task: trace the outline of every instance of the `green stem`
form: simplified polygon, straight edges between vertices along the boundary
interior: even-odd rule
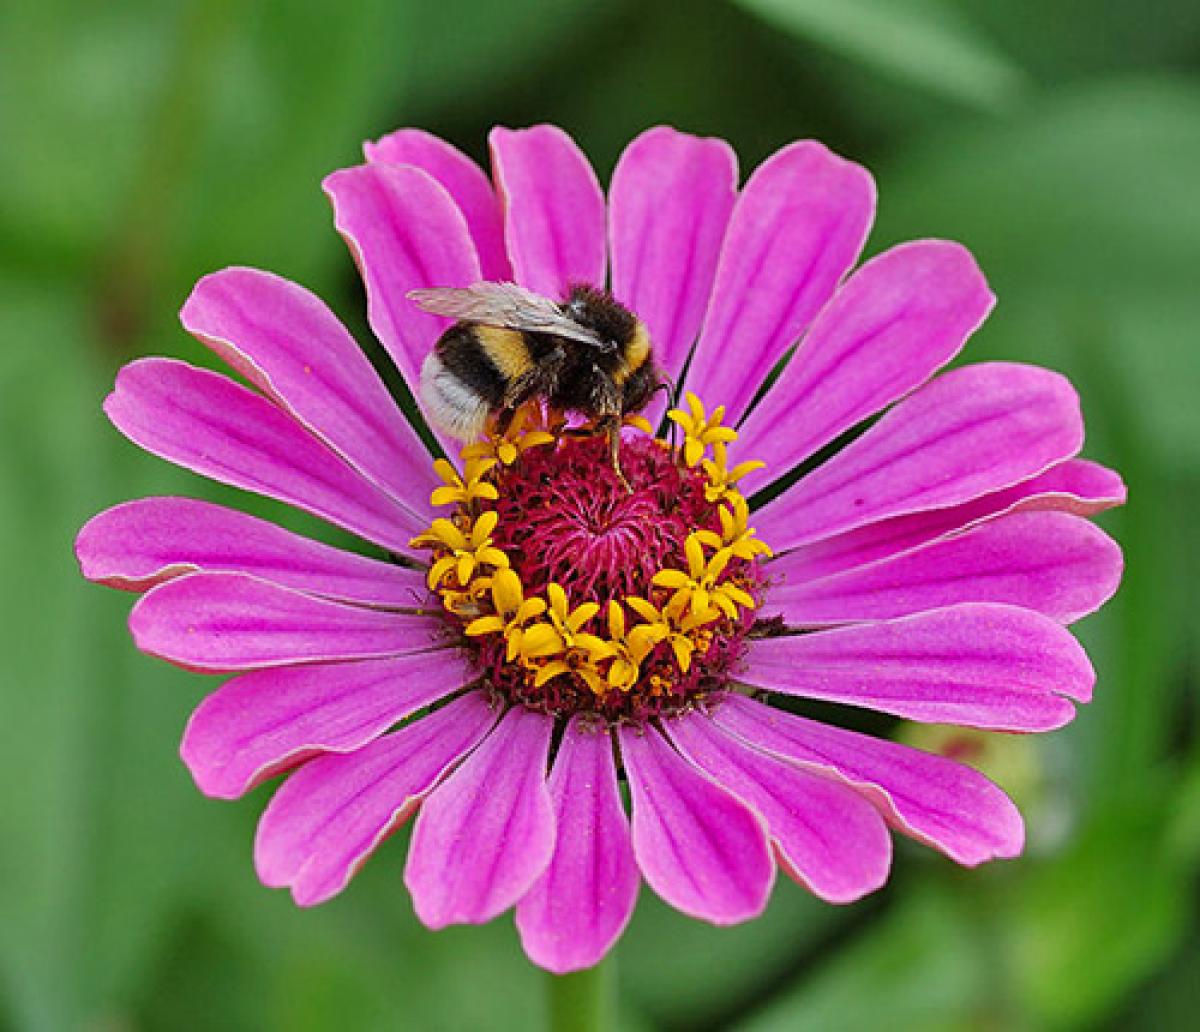
[[[615,964],[611,957],[595,967],[561,976],[546,975],[548,1013],[548,1026],[551,1032],[606,1032],[615,1027]]]

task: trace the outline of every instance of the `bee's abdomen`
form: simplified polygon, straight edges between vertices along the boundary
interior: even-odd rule
[[[502,406],[507,384],[531,364],[520,333],[458,323],[445,333],[423,364],[421,376],[421,396],[430,419],[438,428],[462,440],[474,440],[482,433],[488,414]],[[515,338],[515,341],[496,339],[500,335]]]

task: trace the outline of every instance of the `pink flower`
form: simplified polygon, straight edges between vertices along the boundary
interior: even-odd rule
[[[423,360],[449,323],[407,300],[411,289],[511,280],[558,300],[576,283],[605,286],[647,326],[659,366],[698,398],[674,413],[680,451],[627,428],[620,457],[633,491],[615,479],[600,439],[559,437],[537,405],[466,453],[465,467],[433,466],[429,453],[345,328],[312,293],[266,272],[234,267],[202,279],[181,311],[184,326],[243,376],[251,387],[176,360],[149,358],[123,368],[104,408],[118,429],[143,449],[210,478],[292,504],[364,539],[372,556],[338,550],[221,506],[182,498],[142,498],[101,513],[82,529],[76,549],[86,578],[143,594],[129,620],[138,648],[192,670],[235,675],[199,705],[181,751],[203,793],[228,799],[289,770],[260,822],[254,855],[260,878],[309,906],[336,895],[385,836],[417,814],[404,878],[426,926],[486,922],[511,907],[533,962],[560,973],[597,963],[628,923],[641,879],[676,909],[719,925],[744,921],[765,908],[777,865],[824,900],[845,904],[881,886],[889,873],[891,827],[968,866],[1021,852],[1023,822],[1007,796],[977,772],[941,757],[816,722],[764,701],[764,692],[870,708],[901,718],[1023,733],[1061,727],[1090,696],[1095,675],[1066,625],[1097,609],[1118,586],[1119,549],[1085,517],[1125,500],[1117,474],[1077,457],[1084,434],[1076,393],[1058,373],[998,362],[937,374],[987,316],[994,299],[969,253],[954,243],[924,239],[887,250],[851,273],[871,227],[875,190],[868,172],[808,140],[781,149],[738,190],[735,156],[724,142],[653,128],[627,146],[605,197],[586,158],[560,129],[492,132],[493,181],[444,141],[407,129],[366,146],[367,164],[333,173],[323,184],[366,285],[370,324],[414,392]],[[829,459],[809,460],[884,409],[883,416]],[[800,347],[756,405],[760,387],[796,342]],[[618,792],[620,770],[630,785],[631,816]]]

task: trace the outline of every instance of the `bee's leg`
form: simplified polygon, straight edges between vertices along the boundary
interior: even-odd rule
[[[498,411],[496,418],[495,429],[495,434],[501,437],[506,434],[511,424],[519,405],[506,406]]]
[[[621,438],[622,421],[620,415],[605,415],[597,421],[594,432],[598,434],[603,433],[607,437],[610,462],[613,471],[628,493],[633,494],[633,488],[625,476],[621,468],[619,458],[619,450]]]

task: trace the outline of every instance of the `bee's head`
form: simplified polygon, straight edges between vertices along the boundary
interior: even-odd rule
[[[638,330],[639,322],[635,315],[617,301],[606,291],[584,284],[573,284],[560,307],[565,314],[578,324],[596,333],[601,342],[601,350],[607,353],[617,352],[631,340]]]

